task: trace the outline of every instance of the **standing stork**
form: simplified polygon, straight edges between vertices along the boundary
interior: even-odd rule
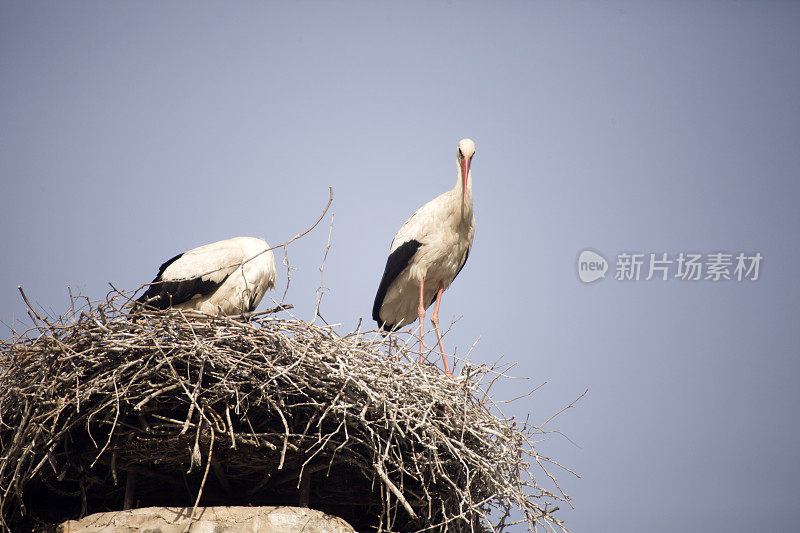
[[[473,211],[472,187],[470,164],[475,151],[474,141],[464,138],[458,145],[457,160],[459,176],[455,187],[422,206],[403,224],[392,242],[386,265],[375,299],[372,316],[382,330],[391,331],[419,319],[420,359],[422,363],[423,339],[423,326],[426,308],[435,303],[431,318],[436,334],[446,374],[451,374],[447,359],[443,348],[438,316],[443,291],[448,288],[466,263],[472,244],[475,226]]]
[[[184,310],[193,310],[212,315],[222,314],[235,315],[255,310],[267,290],[275,288],[276,268],[273,254],[265,240],[252,237],[237,237],[201,246],[178,255],[162,264],[155,279],[149,285],[147,290],[137,301],[137,308],[143,305],[158,309],[174,308]]]

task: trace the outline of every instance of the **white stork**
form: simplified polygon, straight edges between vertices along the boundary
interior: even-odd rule
[[[439,324],[438,313],[443,291],[447,289],[466,263],[472,244],[475,226],[473,211],[472,187],[470,164],[475,151],[474,141],[464,138],[458,145],[457,161],[459,176],[455,187],[422,206],[403,224],[392,242],[384,273],[377,292],[373,309],[373,318],[382,330],[391,331],[419,319],[420,359],[422,363],[423,339],[423,325],[426,308],[436,302],[431,318],[436,334],[446,373],[451,373],[443,347]]]
[[[201,246],[178,255],[162,264],[155,279],[137,302],[157,309],[174,308],[184,310],[193,310],[212,315],[236,315],[255,310],[267,290],[276,287],[276,268],[273,254],[265,240],[252,237],[237,237]]]

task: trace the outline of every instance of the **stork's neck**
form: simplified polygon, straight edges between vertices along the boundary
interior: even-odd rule
[[[461,175],[461,168],[459,163],[457,160],[457,182],[454,190],[457,194],[457,199],[460,205],[463,218],[469,218],[472,216],[473,206],[472,190],[471,169],[468,173],[466,185],[466,195],[464,195],[463,187],[463,183]]]

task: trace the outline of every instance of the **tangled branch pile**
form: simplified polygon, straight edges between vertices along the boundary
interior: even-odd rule
[[[360,531],[479,531],[505,528],[515,515],[533,529],[564,530],[555,505],[569,501],[547,469],[555,463],[535,452],[531,439],[539,430],[503,416],[488,390],[502,376],[502,368],[464,364],[458,377],[441,376],[433,367],[420,367],[396,335],[384,339],[373,332],[338,335],[332,328],[270,317],[245,321],[228,318],[192,318],[176,313],[127,316],[119,292],[52,322],[37,316],[37,328],[0,343],[0,504],[4,529],[32,528],[93,512],[156,505],[305,505],[342,517]],[[544,490],[533,477],[537,469],[554,489]]]

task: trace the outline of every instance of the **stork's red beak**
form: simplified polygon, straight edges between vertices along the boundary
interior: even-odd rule
[[[462,201],[465,202],[466,200],[466,194],[467,182],[469,174],[469,170],[471,158],[465,158],[461,160],[462,183],[462,188],[463,192],[462,195]]]

